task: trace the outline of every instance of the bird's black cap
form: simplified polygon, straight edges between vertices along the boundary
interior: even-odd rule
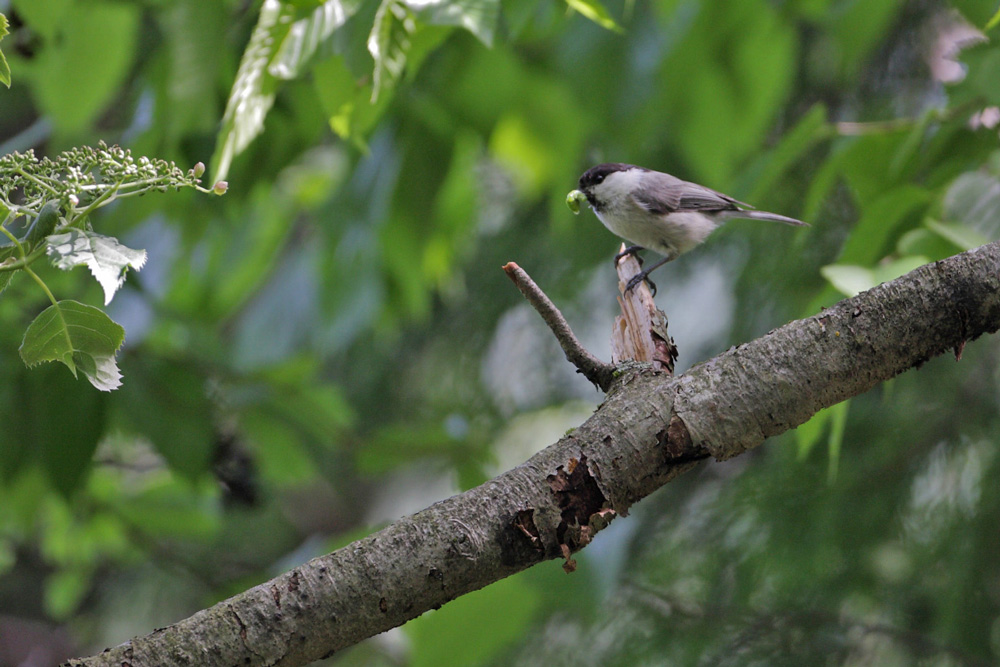
[[[601,163],[587,170],[579,179],[579,188],[586,192],[587,188],[601,183],[611,173],[633,169],[646,170],[640,167],[634,165],[623,163]]]

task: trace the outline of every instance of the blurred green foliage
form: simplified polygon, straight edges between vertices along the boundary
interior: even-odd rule
[[[665,268],[659,297],[686,366],[909,269],[999,237],[1000,145],[991,110],[1000,87],[1000,52],[991,41],[956,51],[996,14],[995,1],[814,0],[498,1],[315,0],[246,2],[12,0],[0,5],[11,26],[2,44],[13,78],[0,103],[0,150],[47,154],[104,140],[184,165],[205,161],[231,183],[227,196],[211,199],[189,191],[123,200],[93,216],[94,231],[148,252],[146,266],[122,287],[107,313],[125,328],[121,390],[107,395],[49,363],[27,370],[15,353],[29,321],[48,304],[29,281],[14,278],[0,301],[0,625],[15,616],[70,630],[80,654],[147,632],[509,467],[579,423],[600,397],[565,364],[557,346],[498,268],[515,259],[554,297],[588,346],[604,357],[616,303],[610,260],[618,244],[588,212],[574,218],[563,202],[584,169],[599,161],[626,161],[664,170],[813,224],[804,232],[734,221],[695,252]],[[584,552],[572,577],[552,562],[485,589],[329,660],[329,664],[890,664],[992,664],[1000,660],[1000,516],[996,341],[969,344],[961,360],[934,361],[730,463],[704,465],[618,519]],[[83,275],[42,267],[38,273],[55,292],[85,304],[99,304],[103,292]]]

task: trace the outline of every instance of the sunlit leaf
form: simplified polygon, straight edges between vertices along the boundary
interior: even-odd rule
[[[500,4],[499,0],[410,0],[407,4],[415,12],[418,19],[423,23],[442,26],[447,25],[460,27],[469,31],[487,46],[492,46],[496,26],[499,15]]]
[[[604,28],[617,32],[623,32],[623,29],[617,24],[603,5],[597,0],[566,0],[568,6],[590,20]]]
[[[304,65],[308,62],[323,41],[329,37],[353,15],[361,4],[361,0],[328,0],[315,9],[309,17],[294,22],[268,68],[269,73],[280,79],[294,79],[299,75]]]
[[[273,103],[276,87],[276,77],[268,71],[268,66],[290,29],[296,11],[294,7],[275,0],[264,0],[257,23],[242,57],[223,117],[221,130],[218,136],[216,151],[212,159],[212,172],[216,181],[225,179],[234,157],[245,149],[254,138],[262,131],[265,118]]]
[[[76,229],[72,229],[65,233],[49,236],[47,240],[47,253],[56,267],[66,270],[82,265],[86,265],[102,287],[105,295],[105,306],[109,303],[124,281],[126,272],[129,267],[140,270],[146,260],[146,250],[133,250],[119,243],[115,238]]]
[[[212,159],[214,179],[219,180],[226,177],[234,157],[244,150],[262,130],[265,119],[273,103],[278,81],[296,78],[315,53],[322,42],[328,38],[353,15],[361,4],[360,0],[330,0],[317,7],[304,18],[298,18],[300,9],[293,4],[272,0],[265,0],[254,31],[244,52],[223,118],[223,125],[218,138],[216,152]]]
[[[120,374],[114,357],[124,340],[124,329],[98,308],[70,300],[64,300],[48,307],[33,320],[26,331],[20,349],[20,355],[25,364],[30,367],[42,362],[58,361],[66,365],[73,373],[82,372],[95,387],[103,391],[109,391],[121,386]]]
[[[407,53],[411,45],[411,37],[416,29],[416,19],[411,10],[400,0],[382,0],[376,13],[373,27],[368,40],[368,49],[375,62],[373,80],[372,103],[376,103],[382,90],[391,86],[401,77],[406,65]]]
[[[996,13],[991,17],[984,27],[984,31],[988,32],[998,25],[1000,25],[1000,9],[998,9]]]
[[[11,84],[11,80],[10,69],[5,57],[0,50],[0,83],[2,83],[9,88]],[[4,15],[0,13],[0,40],[8,34],[8,21]]]

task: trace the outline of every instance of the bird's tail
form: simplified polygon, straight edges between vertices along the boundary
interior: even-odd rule
[[[809,224],[793,218],[769,212],[753,210],[734,210],[732,211],[725,211],[724,214],[727,219],[732,218],[762,220],[778,222],[795,226],[809,226]]]

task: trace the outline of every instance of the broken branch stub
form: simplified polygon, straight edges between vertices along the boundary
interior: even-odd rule
[[[677,356],[677,348],[668,333],[666,315],[656,307],[652,294],[646,282],[642,282],[630,291],[625,292],[625,286],[631,277],[639,273],[641,269],[639,261],[633,253],[621,257],[616,266],[619,279],[619,304],[622,312],[615,320],[611,334],[612,363],[617,365],[630,360],[652,364],[654,368],[672,374]],[[623,243],[620,250],[626,249]]]

